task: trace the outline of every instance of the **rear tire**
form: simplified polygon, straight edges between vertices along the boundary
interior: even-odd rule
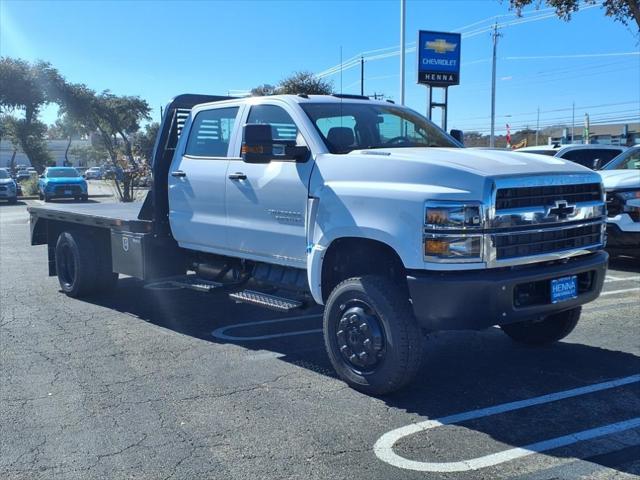
[[[61,233],[57,241],[55,254],[56,270],[61,288],[68,296],[76,298],[113,290],[117,284],[118,274],[112,272],[111,257],[106,244],[99,239],[86,232],[71,231]]]
[[[57,276],[62,290],[66,295],[76,298],[91,294],[96,290],[98,262],[96,255],[93,255],[93,246],[89,235],[79,232],[62,232],[58,238],[55,251],[55,259]]]
[[[38,191],[38,196],[40,200],[44,200],[44,198],[45,198],[43,193],[39,192]]]
[[[538,346],[550,344],[561,340],[570,334],[576,326],[579,320],[581,313],[581,306],[576,308],[555,314],[552,314],[540,321],[534,321],[532,320],[505,325],[501,325],[501,329],[513,340],[520,343],[533,346]]]
[[[11,197],[8,201],[9,204],[16,204],[17,202],[17,197],[13,197],[12,199]]]
[[[400,389],[409,383],[417,373],[422,361],[423,336],[414,316],[406,293],[389,279],[374,275],[348,279],[339,284],[330,295],[325,308],[323,323],[325,345],[330,360],[337,373],[349,386],[366,394],[379,395],[390,393]]]

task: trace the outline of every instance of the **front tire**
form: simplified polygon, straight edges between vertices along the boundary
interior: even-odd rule
[[[416,375],[422,360],[423,336],[414,316],[406,293],[389,279],[378,276],[365,276],[345,280],[331,292],[324,311],[323,325],[325,344],[330,361],[338,374],[349,386],[366,394],[381,395],[396,391],[407,385]]]
[[[538,346],[550,344],[561,340],[570,334],[576,326],[579,320],[581,313],[581,307],[577,307],[570,310],[550,315],[540,321],[536,321],[532,320],[505,325],[501,325],[501,329],[512,339],[517,342],[533,346]]]

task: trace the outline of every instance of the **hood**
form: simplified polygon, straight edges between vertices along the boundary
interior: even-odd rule
[[[79,184],[84,183],[85,180],[81,177],[61,177],[59,178],[47,178],[43,179],[48,183],[57,184]]]
[[[640,170],[619,169],[621,170],[604,170],[598,171],[602,178],[604,186],[607,191],[632,188],[640,188]]]
[[[0,178],[0,185],[4,185],[14,183],[14,180],[11,178]]]
[[[394,190],[399,195],[406,195],[411,192],[426,198],[439,198],[455,200],[470,199],[479,200],[480,193],[489,191],[493,179],[512,176],[566,175],[593,176],[596,183],[600,181],[597,173],[570,161],[541,155],[492,150],[481,150],[458,148],[391,148],[387,149],[360,150],[344,155],[323,154],[316,157],[317,171],[310,191],[322,186]]]
[[[573,162],[554,157],[539,155],[496,150],[481,150],[461,148],[399,148],[374,150],[376,152],[389,152],[390,159],[396,158],[404,162],[418,162],[429,165],[440,165],[454,167],[474,174],[491,177],[524,174],[571,173],[585,173],[591,171]]]

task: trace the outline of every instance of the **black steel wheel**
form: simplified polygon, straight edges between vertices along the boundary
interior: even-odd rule
[[[325,344],[329,358],[339,376],[350,386],[367,394],[380,395],[398,390],[410,382],[418,371],[422,358],[423,336],[413,314],[409,301],[404,290],[385,277],[375,276],[365,276],[346,280],[338,285],[330,295],[325,308],[323,324]]]
[[[58,236],[55,252],[56,271],[62,291],[72,297],[80,297],[94,292],[97,284],[96,274],[98,265],[97,258],[93,253],[93,246],[91,237],[83,232],[72,231],[74,232],[63,232]]]
[[[532,320],[510,324],[502,325],[500,327],[511,339],[517,342],[533,346],[540,346],[556,342],[568,336],[575,328],[579,320],[581,313],[581,307],[577,307],[572,309],[548,316],[541,320]]]

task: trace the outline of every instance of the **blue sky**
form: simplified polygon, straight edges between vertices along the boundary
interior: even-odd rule
[[[159,107],[176,94],[188,92],[221,94],[249,89],[264,82],[274,84],[294,70],[308,70],[318,74],[340,63],[340,50],[344,61],[364,51],[387,49],[367,55],[394,52],[399,46],[399,0],[379,1],[244,1],[224,2],[202,1],[34,1],[0,0],[0,55],[45,60],[56,66],[70,81],[85,83],[97,91],[108,89],[117,94],[141,95],[154,107],[154,119],[159,118]],[[535,127],[539,107],[541,125],[571,122],[573,101],[577,124],[587,111],[594,122],[640,118],[640,62],[638,38],[632,29],[605,17],[600,6],[577,13],[569,23],[556,19],[552,11],[528,9],[521,21],[509,12],[507,0],[443,1],[407,0],[407,44],[416,40],[418,30],[463,31],[461,85],[449,89],[449,128],[487,131],[490,122],[491,37],[487,29],[495,15],[502,25],[498,51],[497,86],[497,132],[503,132],[508,121],[516,129],[528,125]],[[399,55],[366,62],[365,94],[381,93],[396,100],[399,96]],[[424,114],[426,109],[427,89],[415,83],[415,52],[407,53],[406,104]],[[350,68],[342,73],[343,92],[359,93],[359,68]],[[48,123],[55,120],[56,108],[46,108],[41,118]],[[340,75],[326,77],[340,90]]]

